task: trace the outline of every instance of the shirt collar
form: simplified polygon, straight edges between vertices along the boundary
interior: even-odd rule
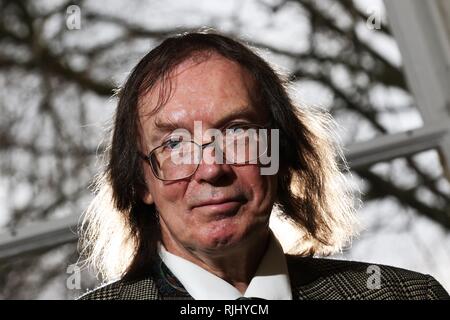
[[[192,297],[197,300],[234,300],[240,297],[254,297],[272,300],[292,300],[292,294],[285,255],[280,244],[273,234],[272,234],[266,251],[255,274],[250,283],[244,295],[243,295],[234,287],[226,281],[195,264],[185,259],[175,255],[167,251],[161,243],[159,246],[159,255],[164,263],[177,278]]]

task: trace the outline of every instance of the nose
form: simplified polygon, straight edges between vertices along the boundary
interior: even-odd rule
[[[206,182],[210,184],[216,184],[225,176],[229,173],[231,169],[230,165],[225,164],[225,160],[219,163],[216,161],[214,144],[213,141],[202,145],[203,152],[201,161],[194,175],[194,178],[197,182],[202,183]]]

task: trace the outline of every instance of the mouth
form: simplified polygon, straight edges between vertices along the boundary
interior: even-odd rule
[[[230,216],[228,215],[233,215],[237,212],[240,207],[246,200],[242,197],[235,197],[233,198],[226,198],[212,199],[205,201],[199,203],[193,206],[192,209],[196,209],[208,212],[209,213]]]

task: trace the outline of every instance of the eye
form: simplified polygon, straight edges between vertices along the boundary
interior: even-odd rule
[[[231,125],[226,128],[226,131],[232,133],[241,133],[248,128],[248,124],[244,123],[236,123]]]
[[[183,139],[181,138],[183,137],[175,137],[167,140],[163,143],[164,149],[174,150],[179,148]]]
[[[245,123],[236,123],[229,126],[225,129],[225,135],[229,135],[233,136],[237,138],[242,136],[246,134],[248,127],[249,129],[249,124]]]

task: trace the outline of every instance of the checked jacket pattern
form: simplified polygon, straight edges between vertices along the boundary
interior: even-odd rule
[[[450,297],[443,287],[431,276],[403,269],[382,265],[378,265],[381,277],[380,285],[376,288],[370,287],[368,280],[371,274],[367,271],[371,264],[358,262],[286,255],[294,300],[425,300],[450,299]],[[170,271],[160,259],[155,261],[148,275],[140,279],[129,281],[119,280],[99,287],[82,295],[79,300],[168,300],[180,299],[189,300],[193,299],[178,280]]]

